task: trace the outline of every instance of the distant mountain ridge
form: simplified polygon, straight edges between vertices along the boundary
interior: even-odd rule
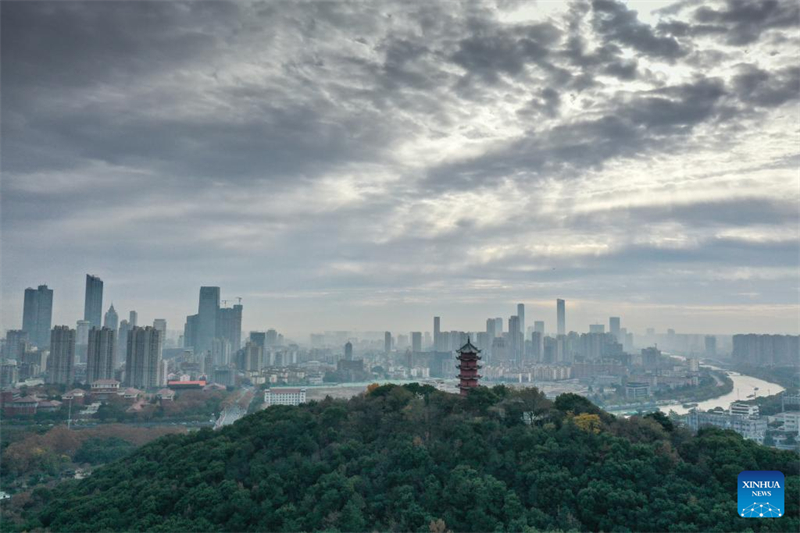
[[[800,531],[800,473],[796,454],[774,450],[744,440],[735,433],[710,429],[693,436],[660,414],[621,420],[601,410],[582,397],[567,393],[550,402],[537,389],[513,390],[502,386],[476,389],[465,399],[418,384],[380,386],[347,401],[329,399],[296,407],[274,407],[246,417],[224,430],[162,437],[116,462],[99,469],[87,480],[64,483],[52,491],[37,491],[25,530],[80,531],[421,531],[431,533],[450,531],[624,530],[643,531]],[[786,515],[778,519],[745,519],[736,515],[737,476],[741,470],[781,470],[786,476]]]

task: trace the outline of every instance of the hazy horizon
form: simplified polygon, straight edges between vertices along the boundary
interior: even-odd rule
[[[408,3],[2,2],[2,246],[1,329],[20,328],[24,288],[47,283],[54,291],[53,325],[82,320],[85,273],[104,279],[103,312],[113,302],[122,320],[134,308],[144,325],[165,317],[171,330],[180,330],[187,315],[196,313],[200,285],[221,286],[223,299],[243,298],[243,332],[273,328],[294,338],[326,330],[430,331],[433,315],[442,316],[442,330],[482,331],[487,317],[514,315],[516,302],[526,303],[526,325],[542,319],[554,330],[556,297],[567,300],[567,328],[579,331],[618,315],[629,331],[674,329],[680,333],[800,333],[798,278],[800,233],[797,126],[800,90],[798,6],[795,2],[763,3],[756,12],[737,2],[661,2],[527,3],[489,0],[471,3]]]

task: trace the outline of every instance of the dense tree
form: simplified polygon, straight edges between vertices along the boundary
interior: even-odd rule
[[[377,387],[348,401],[328,399],[296,407],[276,406],[249,416],[219,431],[202,430],[188,435],[168,435],[111,464],[97,469],[89,479],[61,484],[45,497],[32,496],[28,523],[20,528],[59,531],[142,530],[165,531],[530,531],[538,530],[671,531],[799,531],[800,474],[796,455],[760,446],[726,430],[704,430],[694,437],[659,416],[618,420],[577,395],[562,395],[552,403],[535,390],[515,391],[505,387],[478,389],[466,399],[418,385]],[[742,519],[736,513],[736,482],[739,471],[746,470],[781,470],[787,477],[786,516],[772,520]]]

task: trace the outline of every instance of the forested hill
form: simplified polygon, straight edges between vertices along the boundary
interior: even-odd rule
[[[90,478],[34,494],[30,521],[21,528],[60,531],[377,531],[526,531],[550,529],[608,531],[798,531],[800,490],[797,456],[749,443],[733,433],[709,429],[694,437],[662,416],[617,420],[579,396],[564,394],[551,403],[534,389],[515,391],[502,387],[477,389],[467,400],[417,384],[404,386],[383,386],[348,401],[331,400],[294,407],[274,407],[245,418],[225,430],[164,437],[145,446],[128,457],[97,470]],[[786,516],[776,519],[744,519],[736,516],[737,476],[741,470],[779,470],[787,474]]]

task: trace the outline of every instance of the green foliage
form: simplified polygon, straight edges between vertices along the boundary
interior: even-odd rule
[[[136,446],[118,437],[110,437],[106,438],[92,438],[85,441],[78,450],[73,460],[76,463],[102,464],[114,461],[123,457],[135,449]]]
[[[484,531],[598,530],[615,531],[799,531],[800,474],[796,455],[753,444],[728,431],[703,430],[696,438],[656,417],[616,419],[579,396],[566,394],[549,403],[537,390],[479,389],[466,399],[415,385],[379,387],[350,401],[327,399],[297,407],[276,406],[247,417],[217,432],[205,429],[191,434],[166,436],[109,465],[97,469],[89,479],[60,485],[33,507],[23,528],[59,531]],[[740,519],[736,512],[736,482],[739,471],[744,470],[781,470],[787,477],[786,516],[775,520]],[[571,421],[581,415],[596,422],[587,432]]]

